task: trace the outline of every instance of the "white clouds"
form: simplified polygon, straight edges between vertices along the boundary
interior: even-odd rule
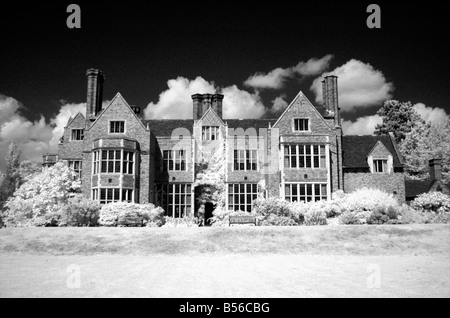
[[[299,62],[295,67],[281,68],[277,68],[268,73],[257,73],[249,77],[244,83],[244,85],[257,89],[281,89],[289,79],[297,75],[304,76],[312,76],[319,75],[329,67],[329,64],[333,57],[333,55],[328,55],[320,59],[313,58],[305,62]]]
[[[320,59],[314,58],[312,58],[305,63],[304,62],[300,62],[295,68],[294,66],[294,72],[304,76],[315,76],[320,74],[326,70],[328,68],[331,61],[334,57],[333,55],[327,55]]]
[[[62,105],[57,115],[50,119],[50,125],[43,116],[37,121],[32,122],[20,114],[20,109],[24,107],[18,101],[11,97],[0,95],[0,167],[2,170],[5,164],[4,160],[10,143],[13,141],[18,145],[22,152],[21,160],[30,160],[40,163],[42,160],[42,155],[49,153],[56,153],[59,140],[63,133],[63,129],[66,125],[69,118],[74,116],[79,112],[85,113],[86,104],[70,104]]]
[[[223,118],[259,118],[264,114],[265,108],[258,93],[250,93],[240,89],[235,85],[220,89],[213,84],[198,76],[195,80],[190,80],[183,77],[176,78],[168,81],[168,89],[160,94],[158,103],[150,103],[144,111],[145,118],[150,119],[192,119],[193,114],[192,106],[193,104],[191,96],[195,94],[213,94],[220,90],[225,97],[223,103]]]
[[[279,89],[283,87],[288,78],[292,76],[293,72],[292,73],[292,68],[282,69],[283,68],[278,68],[266,74],[262,73],[257,73],[248,78],[243,84],[247,86],[259,89]]]
[[[374,115],[372,116],[362,117],[357,119],[355,122],[343,120],[342,123],[343,133],[346,135],[374,135],[375,128],[378,124],[382,124],[383,120],[379,115]]]
[[[246,91],[241,90],[235,85],[228,87],[223,89],[222,93],[225,97],[223,103],[223,116],[226,120],[227,118],[232,119],[237,118],[248,119],[253,119],[260,118],[266,111],[261,99],[258,93],[250,93]]]
[[[179,77],[176,79],[172,79],[167,82],[168,89],[160,94],[158,103],[151,102],[144,111],[145,118],[150,119],[192,119],[192,101],[191,96],[198,93],[201,94],[213,94],[216,90],[213,84],[210,83],[201,77],[198,77],[194,80],[190,80],[183,77]]]
[[[413,106],[413,109],[421,116],[423,120],[428,123],[434,122],[445,121],[449,119],[449,116],[444,109],[438,108],[427,107],[426,105],[422,103],[418,103]]]
[[[339,95],[339,104],[343,112],[349,112],[359,108],[363,108],[377,105],[388,99],[392,98],[392,93],[394,89],[393,83],[388,82],[382,72],[370,65],[354,59],[335,69],[333,72],[322,74],[322,76],[314,80],[311,89],[315,94],[317,103],[322,103],[322,81],[325,76],[330,75],[335,75],[339,77],[338,81]]]
[[[284,99],[286,98],[285,94],[274,99],[272,102],[273,105],[270,111],[273,113],[278,113],[285,110],[288,106],[289,105],[287,101]]]
[[[52,131],[52,137],[50,141],[50,145],[51,145],[53,149],[57,149],[57,146],[62,135],[63,135],[64,129],[68,122],[69,118],[74,118],[80,111],[84,116],[86,113],[86,103],[75,104],[71,103],[72,104],[66,104],[61,106],[59,113],[55,117],[50,120],[50,124],[54,127]]]

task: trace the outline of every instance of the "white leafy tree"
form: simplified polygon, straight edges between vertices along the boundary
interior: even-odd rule
[[[450,183],[450,120],[437,122],[428,125],[418,125],[405,135],[405,139],[399,144],[399,149],[403,156],[405,161],[405,173],[410,179],[423,180],[429,178],[429,168],[428,163],[430,159],[442,158],[442,168],[443,178],[445,183]]]
[[[13,196],[8,200],[5,206],[6,210],[3,215],[3,220],[6,226],[39,226],[52,225],[52,219],[61,207],[61,204],[66,204],[69,198],[73,196],[75,192],[79,190],[81,184],[77,177],[77,174],[64,163],[60,162],[54,166],[47,169],[41,173],[35,175],[29,180],[23,184],[15,191]]]
[[[213,203],[216,207],[216,209],[225,209],[226,193],[225,175],[226,169],[225,144],[223,140],[218,140],[209,144],[209,147],[204,148],[202,161],[199,165],[197,172],[197,179],[195,185],[193,186],[202,188],[201,189],[199,214],[204,214],[204,205],[208,202]]]

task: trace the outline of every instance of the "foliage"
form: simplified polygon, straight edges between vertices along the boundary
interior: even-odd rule
[[[225,171],[226,165],[223,159],[225,156],[225,144],[223,140],[215,140],[204,146],[202,154],[202,161],[196,167],[197,178],[194,187],[198,187],[200,190],[200,194],[198,199],[200,207],[199,208],[199,218],[204,218],[205,204],[209,202],[216,206],[216,209],[225,209],[226,195]]]
[[[165,223],[162,227],[167,228],[184,227],[182,228],[191,227],[198,227],[199,225],[198,219],[193,217],[179,218],[165,217]]]
[[[339,217],[339,221],[341,224],[348,225],[360,225],[367,224],[368,220],[370,217],[372,213],[372,211],[360,210],[354,210],[352,211],[346,211]]]
[[[405,138],[399,145],[399,149],[405,161],[405,173],[410,179],[417,180],[426,180],[429,176],[429,160],[434,159],[442,158],[442,176],[445,183],[450,183],[450,120],[445,121],[435,122],[431,124],[420,124],[413,128],[410,132],[406,134]]]
[[[306,204],[307,208],[306,212],[304,214],[304,224],[308,226],[327,225],[327,215],[323,208],[324,204],[321,204],[321,202],[314,202]]]
[[[68,200],[68,203],[64,205],[59,205],[61,206],[59,210],[56,214],[60,218],[55,220],[57,226],[70,226],[74,227],[89,226],[97,226],[99,217],[99,212],[101,207],[99,203],[86,198],[79,194],[78,194]]]
[[[411,204],[412,207],[418,210],[439,213],[450,213],[450,197],[440,192],[432,192],[428,193],[425,193],[418,196]]]
[[[164,211],[161,207],[156,207],[152,204],[140,204],[124,202],[117,202],[103,205],[100,211],[98,223],[103,226],[111,227],[118,226],[119,217],[142,218],[143,220],[143,225],[148,226],[160,226],[164,225],[165,221],[164,215]]]
[[[261,199],[261,198],[253,201],[252,207],[252,211],[256,214],[265,217],[265,216],[274,215],[288,217],[292,216],[291,215],[290,203],[283,199],[279,198],[275,198]]]
[[[392,207],[386,208],[388,209],[379,208],[375,209],[370,216],[367,221],[368,224],[392,224],[397,223],[397,222],[399,218],[399,213],[398,213],[396,208],[391,206]]]
[[[262,226],[298,226],[297,222],[290,217],[275,215],[276,214],[271,214],[263,218],[263,219],[260,224]]]
[[[5,173],[0,176],[0,202],[5,202],[13,195],[15,190],[19,187],[20,183],[20,178],[18,170],[20,164],[20,160],[21,152],[15,143],[11,143],[9,147],[8,152],[5,158],[6,166]]]
[[[382,117],[383,121],[382,125],[377,125],[375,133],[377,135],[386,135],[390,133],[394,134],[397,144],[404,140],[406,136],[414,127],[420,123],[425,124],[418,113],[413,109],[413,105],[409,102],[401,102],[394,100],[387,100],[377,114]]]
[[[335,198],[334,203],[335,205],[339,206],[341,213],[350,212],[369,211],[373,211],[378,208],[388,209],[390,207],[396,207],[400,204],[395,197],[391,194],[381,191],[383,190],[375,189],[363,188],[352,193],[348,193],[340,197]]]
[[[446,224],[450,223],[450,213],[431,213],[427,211],[423,210],[417,210],[407,205],[403,205],[400,211],[399,220],[402,224],[442,224],[440,223]]]
[[[54,226],[58,224],[59,215],[59,211],[62,206],[68,203],[69,198],[74,196],[75,192],[79,190],[80,184],[79,180],[74,180],[76,174],[63,163],[59,162],[54,166],[45,170],[44,172],[35,175],[14,192],[14,196],[9,199],[5,205],[6,209],[3,216],[3,220],[6,226],[10,227],[45,226]]]
[[[247,212],[239,211],[235,211],[223,209],[217,209],[213,212],[213,216],[211,219],[211,226],[216,227],[225,227],[229,226],[229,217],[232,216],[243,216],[256,215]]]

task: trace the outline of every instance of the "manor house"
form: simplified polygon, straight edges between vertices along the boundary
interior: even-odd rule
[[[82,194],[103,204],[118,201],[142,203],[154,203],[163,207],[168,216],[176,218],[197,215],[200,194],[197,178],[216,148],[223,147],[224,151],[218,158],[222,161],[226,188],[226,206],[232,210],[250,211],[252,202],[258,195],[284,198],[289,201],[310,201],[327,200],[338,190],[349,192],[365,187],[378,188],[405,199],[405,186],[402,161],[392,136],[344,136],[342,130],[338,94],[338,78],[334,76],[325,77],[323,81],[323,105],[313,105],[301,91],[278,119],[223,119],[223,94],[197,94],[192,96],[192,119],[183,120],[142,119],[139,107],[130,106],[119,92],[106,107],[102,107],[104,77],[101,71],[91,68],[87,72],[87,102],[86,117],[80,113],[68,121],[59,145],[58,160],[63,160],[78,173],[82,182]],[[209,218],[214,206],[206,204],[205,218]],[[44,166],[50,158],[44,156]]]

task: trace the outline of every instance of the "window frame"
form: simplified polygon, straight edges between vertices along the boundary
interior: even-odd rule
[[[292,125],[293,132],[297,132],[295,133],[302,132],[311,132],[310,118],[294,118],[293,121],[293,127]],[[303,128],[304,128],[304,124],[302,125],[302,121],[306,122],[307,129],[303,129],[299,129],[303,126]],[[298,122],[298,126],[297,124]]]
[[[220,127],[218,126],[202,126],[202,141],[211,141],[218,140],[220,136]]]
[[[236,149],[234,150],[233,159],[233,171],[258,171],[259,166],[258,163],[258,150],[250,149]]]
[[[156,188],[157,200],[159,204],[164,210],[164,215],[171,218],[176,219],[184,218],[192,215],[193,209],[192,202],[193,192],[192,194],[193,185],[190,183],[166,183],[162,184],[157,184],[155,188]]]
[[[326,158],[326,145],[318,144],[284,144],[283,147],[283,163],[285,169],[323,169],[327,167]]]
[[[327,183],[320,182],[314,183],[303,183],[289,182],[284,184],[284,199],[289,202],[309,202],[328,201],[328,196]],[[289,188],[289,191],[286,190]]]
[[[73,128],[75,129],[71,129],[71,135],[70,140],[73,141],[83,141],[84,139],[84,133],[85,129],[79,128]],[[75,136],[77,138],[74,138],[74,134]],[[79,132],[79,134],[76,133]]]
[[[252,212],[252,202],[258,198],[258,183],[227,183],[227,205],[229,210],[238,211],[240,210],[246,212]]]
[[[388,159],[384,159],[376,158],[378,159],[373,159],[372,163],[373,165],[373,174],[388,174],[388,164],[389,160]],[[377,164],[381,163],[381,167],[382,171],[379,171],[380,166]]]
[[[111,174],[130,175],[134,175],[136,170],[135,166],[136,158],[136,152],[128,150],[122,149],[114,149],[98,149],[93,151],[92,160],[92,175]],[[117,153],[120,153],[120,158],[118,158]],[[109,154],[113,153],[113,159]],[[104,153],[106,153],[106,158],[104,158]],[[110,167],[112,167],[112,171],[110,171]],[[127,156],[127,159],[124,157]]]
[[[108,130],[109,128],[109,134],[117,135],[120,134],[126,134],[126,121],[124,120],[110,120]],[[120,127],[120,123],[123,123],[123,127]],[[116,126],[116,124],[119,124],[119,127]],[[115,131],[117,130],[118,127],[119,132]],[[120,128],[123,128],[123,131],[121,131],[122,129]],[[113,126],[114,124],[114,128]]]
[[[162,171],[166,172],[187,171],[187,154],[186,150],[182,149],[178,149],[180,150],[163,150],[162,157]]]

